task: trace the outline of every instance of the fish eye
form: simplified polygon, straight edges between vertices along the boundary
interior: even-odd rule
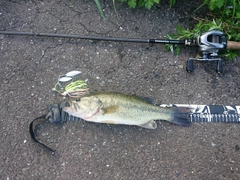
[[[80,102],[80,100],[82,99],[78,98],[77,97],[76,102]]]

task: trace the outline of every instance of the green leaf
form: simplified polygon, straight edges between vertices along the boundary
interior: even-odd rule
[[[228,17],[230,15],[232,11],[228,9],[226,11],[225,9],[225,13]]]
[[[240,19],[240,12],[237,12],[236,15],[237,18]]]
[[[145,6],[148,10],[149,9],[153,6],[154,2],[151,0],[145,0]]]
[[[116,7],[115,2],[115,1],[116,0],[112,0],[115,13],[117,17],[118,19],[119,17]]]
[[[96,4],[101,16],[102,16],[103,19],[105,19],[103,11],[101,6],[98,0],[94,0]]]
[[[220,10],[221,6],[222,8],[224,4],[224,0],[215,0],[216,5]]]
[[[176,2],[176,0],[169,0],[170,5],[170,9]]]
[[[178,45],[175,45],[175,51],[176,55],[179,55],[180,53],[180,49]]]
[[[179,34],[185,33],[185,31],[181,26],[177,25],[176,28]]]
[[[138,6],[143,7],[145,3],[144,0],[139,0],[138,2]]]
[[[128,0],[128,4],[130,8],[135,8],[137,4],[136,0]]]
[[[219,8],[219,9],[223,7],[224,3],[224,0],[205,0],[204,2],[206,5],[207,3],[210,10],[214,10],[218,8]]]

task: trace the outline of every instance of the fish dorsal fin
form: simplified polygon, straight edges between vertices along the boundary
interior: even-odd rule
[[[156,129],[157,127],[157,123],[153,120],[152,120],[148,121],[148,122],[138,126],[141,126],[139,127],[150,129]]]
[[[153,99],[149,97],[141,96],[135,96],[151,104],[153,104]]]
[[[114,113],[118,111],[119,107],[118,105],[111,105],[113,106],[109,106],[105,108],[103,108],[104,112],[104,114],[110,114]]]

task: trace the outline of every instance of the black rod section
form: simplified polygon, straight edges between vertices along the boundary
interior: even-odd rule
[[[110,41],[130,42],[139,43],[152,43],[169,44],[185,44],[185,40],[174,40],[148,39],[127,38],[108,37],[103,37],[87,36],[75,35],[61,34],[43,33],[25,32],[4,31],[3,31],[0,31],[0,34],[9,35],[20,35],[33,36],[50,37],[67,38],[84,39],[91,40]]]

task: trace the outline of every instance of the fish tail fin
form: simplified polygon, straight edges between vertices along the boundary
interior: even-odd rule
[[[172,123],[183,126],[189,126],[191,125],[191,121],[190,116],[191,109],[187,107],[180,107],[175,106],[171,107],[172,109],[172,117],[170,121]]]

